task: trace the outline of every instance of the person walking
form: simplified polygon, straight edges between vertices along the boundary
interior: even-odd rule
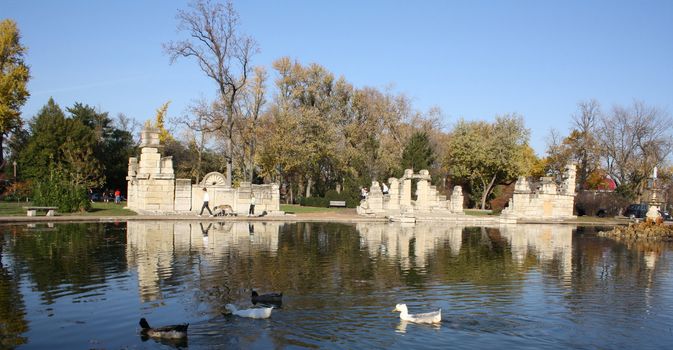
[[[121,202],[121,191],[118,189],[116,189],[114,193],[115,199],[115,204],[120,204]]]
[[[250,204],[248,216],[252,216],[254,215],[254,211],[256,200],[254,194],[254,192],[251,196]]]
[[[207,209],[210,214],[210,217],[214,216],[210,208],[209,207],[209,195],[207,191],[207,188],[204,187],[203,190],[203,204],[200,212],[198,216],[202,216],[204,208],[205,209]]]

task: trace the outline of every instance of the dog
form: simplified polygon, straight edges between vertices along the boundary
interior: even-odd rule
[[[231,206],[227,204],[222,204],[224,205],[215,206],[214,209],[214,216],[225,216],[229,215],[230,216],[234,216],[235,214],[232,207]]]

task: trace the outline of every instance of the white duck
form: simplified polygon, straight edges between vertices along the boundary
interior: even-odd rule
[[[262,319],[269,318],[273,309],[272,307],[264,308],[255,308],[238,310],[233,304],[226,304],[225,308],[233,314],[237,316],[250,318],[257,319]]]
[[[406,304],[397,304],[393,311],[401,312],[400,317],[401,320],[406,321],[417,323],[437,323],[441,322],[441,309],[432,312],[417,314],[409,314]]]

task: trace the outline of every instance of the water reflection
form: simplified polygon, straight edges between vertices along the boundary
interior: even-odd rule
[[[459,348],[490,347],[572,348],[663,347],[673,340],[665,325],[673,323],[673,283],[670,245],[624,244],[595,236],[589,229],[562,225],[509,225],[494,227],[470,227],[435,225],[302,223],[133,221],[125,224],[67,224],[0,227],[0,348],[83,348],[143,348],[182,347],[188,344],[162,344],[140,339],[136,327],[139,316],[162,324],[190,322],[189,348],[283,348],[287,347],[374,348],[444,347],[449,343]],[[268,321],[246,320],[224,316],[220,311],[227,302],[251,308],[250,290],[284,292],[283,306]],[[436,327],[404,323],[391,310],[398,302],[405,302],[415,311],[442,308],[444,322]]]
[[[242,222],[193,223],[189,222],[161,222],[140,221],[128,223],[127,234],[127,262],[129,266],[136,266],[138,273],[138,282],[142,301],[149,301],[162,299],[162,281],[170,278],[175,273],[174,268],[185,268],[177,263],[180,257],[186,257],[195,254],[202,254],[199,258],[199,266],[216,265],[231,253],[234,248],[239,256],[249,256],[261,251],[275,253],[278,249],[278,239],[280,223],[258,223],[255,231],[255,224]]]

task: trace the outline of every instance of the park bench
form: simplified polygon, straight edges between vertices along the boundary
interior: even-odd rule
[[[57,208],[58,207],[44,207],[33,206],[29,207],[22,207],[27,210],[27,216],[37,216],[37,212],[40,211],[46,211],[46,216],[55,216]]]
[[[346,201],[330,201],[329,204],[330,207],[346,207]]]

